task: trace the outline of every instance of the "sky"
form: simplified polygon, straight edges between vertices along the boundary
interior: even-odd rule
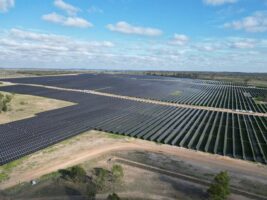
[[[140,70],[165,70],[188,71],[225,71],[256,72],[267,72],[267,0],[0,0],[0,68],[43,68],[76,69]]]

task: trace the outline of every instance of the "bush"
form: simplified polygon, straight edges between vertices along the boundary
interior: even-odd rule
[[[11,96],[13,95],[5,95],[1,93],[0,94],[0,112],[3,112],[1,111],[6,112],[8,109],[8,105],[11,101],[13,97]]]
[[[62,178],[67,179],[71,179],[75,182],[84,182],[86,178],[86,173],[84,169],[80,166],[74,166],[68,169],[65,169],[59,170],[59,174],[60,173]]]
[[[215,177],[213,182],[210,186],[208,190],[209,198],[212,200],[223,200],[227,199],[227,198],[230,194],[230,188],[229,186],[230,182],[230,178],[227,172],[226,171],[222,171],[224,172],[221,172],[217,175]]]
[[[108,195],[107,200],[120,200],[120,197],[115,193]]]
[[[121,165],[116,165],[118,164],[114,165],[113,166],[111,170],[113,178],[115,181],[119,181],[123,178],[124,174],[123,169]]]
[[[80,182],[85,180],[86,174],[85,170],[80,166],[75,166],[71,168],[70,171],[70,175],[71,179],[73,179],[75,181]]]
[[[110,172],[108,170],[101,168],[96,168],[95,171],[96,178],[95,179],[95,183],[98,189],[102,190],[106,185],[106,183],[110,176]]]

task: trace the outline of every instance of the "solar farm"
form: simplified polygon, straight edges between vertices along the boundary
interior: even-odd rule
[[[34,117],[6,124],[0,126],[0,165],[4,164],[49,146],[58,142],[92,129],[114,133],[186,148],[265,164],[267,163],[267,104],[256,102],[255,97],[266,95],[267,89],[235,84],[227,82],[150,76],[139,75],[82,74],[80,75],[57,76],[6,79],[2,81],[17,83],[14,85],[1,87],[1,91],[39,96],[74,102],[75,105],[41,113]]]

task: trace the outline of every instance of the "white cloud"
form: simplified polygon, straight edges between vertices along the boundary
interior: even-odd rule
[[[120,21],[114,25],[112,24],[108,24],[107,27],[110,31],[113,31],[122,33],[127,34],[131,34],[147,36],[158,36],[162,34],[162,31],[158,29],[148,27],[144,27],[134,26],[124,21]]]
[[[237,42],[232,42],[234,43],[230,44],[230,47],[238,49],[244,49],[253,48],[255,47],[255,43],[254,42],[246,41],[235,41]]]
[[[248,16],[240,20],[236,20],[232,22],[228,23],[224,23],[226,24],[222,25],[226,28],[231,28],[235,30],[244,30],[248,32],[266,32],[267,30],[267,11],[259,11],[252,14],[254,15]]]
[[[215,6],[217,6],[229,3],[235,3],[239,0],[203,0],[204,3],[208,5]]]
[[[69,16],[70,15],[76,15],[76,13],[80,11],[80,9],[72,5],[67,3],[62,0],[55,0],[54,3],[55,6],[67,12]]]
[[[251,38],[204,38],[197,41],[192,39],[188,45],[182,46],[169,45],[168,41],[162,42],[153,40],[141,39],[134,41],[124,41],[117,42],[115,46],[111,41],[98,41],[82,40],[67,36],[19,29],[13,29],[0,32],[0,67],[28,67],[32,68],[36,67],[41,68],[83,68],[106,69],[134,69],[138,70],[142,69],[153,70],[191,70],[242,71],[251,71],[266,72],[266,67],[267,59],[266,55],[267,49],[267,40],[263,40]]]
[[[248,49],[267,48],[267,43],[265,43],[265,40],[254,39],[252,38],[232,37],[227,37],[229,38],[217,39],[205,39],[199,42],[196,42],[191,45],[192,48],[197,50],[201,52],[213,52],[222,53],[226,51],[233,51],[237,52]]]
[[[7,59],[8,60],[17,59],[19,65],[20,64],[27,61],[31,66],[35,62],[39,62],[41,63],[46,62],[51,64],[57,60],[61,60],[67,64],[69,60],[76,60],[83,59],[84,63],[90,56],[95,56],[104,54],[109,49],[114,47],[113,43],[109,41],[86,41],[74,39],[66,36],[51,34],[44,33],[40,33],[18,29],[10,29],[6,34],[1,36],[0,43],[0,52],[3,56],[0,61]]]
[[[11,39],[17,40],[17,39],[25,41],[38,42],[48,44],[58,45],[59,44],[63,46],[67,46],[73,48],[71,47],[77,46],[85,48],[85,47],[89,48],[100,47],[113,47],[114,45],[112,42],[108,41],[85,41],[72,38],[67,36],[61,35],[42,33],[29,31],[13,28],[15,29],[11,29],[8,33],[8,38]]]
[[[57,42],[55,43],[61,42],[65,42],[70,39],[69,38],[65,36],[59,35],[42,33],[27,31],[15,28],[12,28],[8,33],[8,37],[13,39],[28,40],[33,42],[37,41],[38,42]]]
[[[94,6],[90,6],[92,7],[89,7],[87,11],[90,13],[98,13],[102,14],[104,12],[101,8]]]
[[[15,0],[0,0],[0,12],[3,13],[8,12],[9,9],[13,7],[14,7],[15,3]]]
[[[85,19],[77,17],[66,17],[53,12],[54,13],[47,14],[42,16],[42,19],[46,21],[53,22],[51,23],[59,24],[64,26],[68,26],[82,28],[88,28],[93,26],[93,24]]]
[[[177,45],[183,45],[187,44],[188,40],[189,42],[189,37],[183,34],[175,34],[173,38],[170,42],[170,44]]]

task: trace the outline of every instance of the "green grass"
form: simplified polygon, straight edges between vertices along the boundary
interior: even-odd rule
[[[57,171],[55,172],[53,172],[42,176],[38,179],[41,181],[53,179],[60,177],[60,173]]]
[[[9,175],[7,174],[10,174],[14,168],[18,166],[22,163],[25,158],[21,158],[21,159],[16,160],[6,164],[2,166],[0,166],[0,182],[2,182],[8,179],[9,179]]]
[[[1,170],[2,168],[2,171],[10,172],[11,171],[16,167],[21,164],[22,164],[22,163],[25,158],[21,158],[21,159],[16,160],[8,163],[0,167]]]
[[[6,173],[2,172],[1,174],[0,172],[0,183],[8,179],[9,177]]]
[[[170,94],[173,96],[178,96],[182,93],[179,91],[175,91]]]
[[[130,138],[131,138],[131,137],[118,134],[115,134],[109,133],[106,135],[110,138],[117,139]]]

